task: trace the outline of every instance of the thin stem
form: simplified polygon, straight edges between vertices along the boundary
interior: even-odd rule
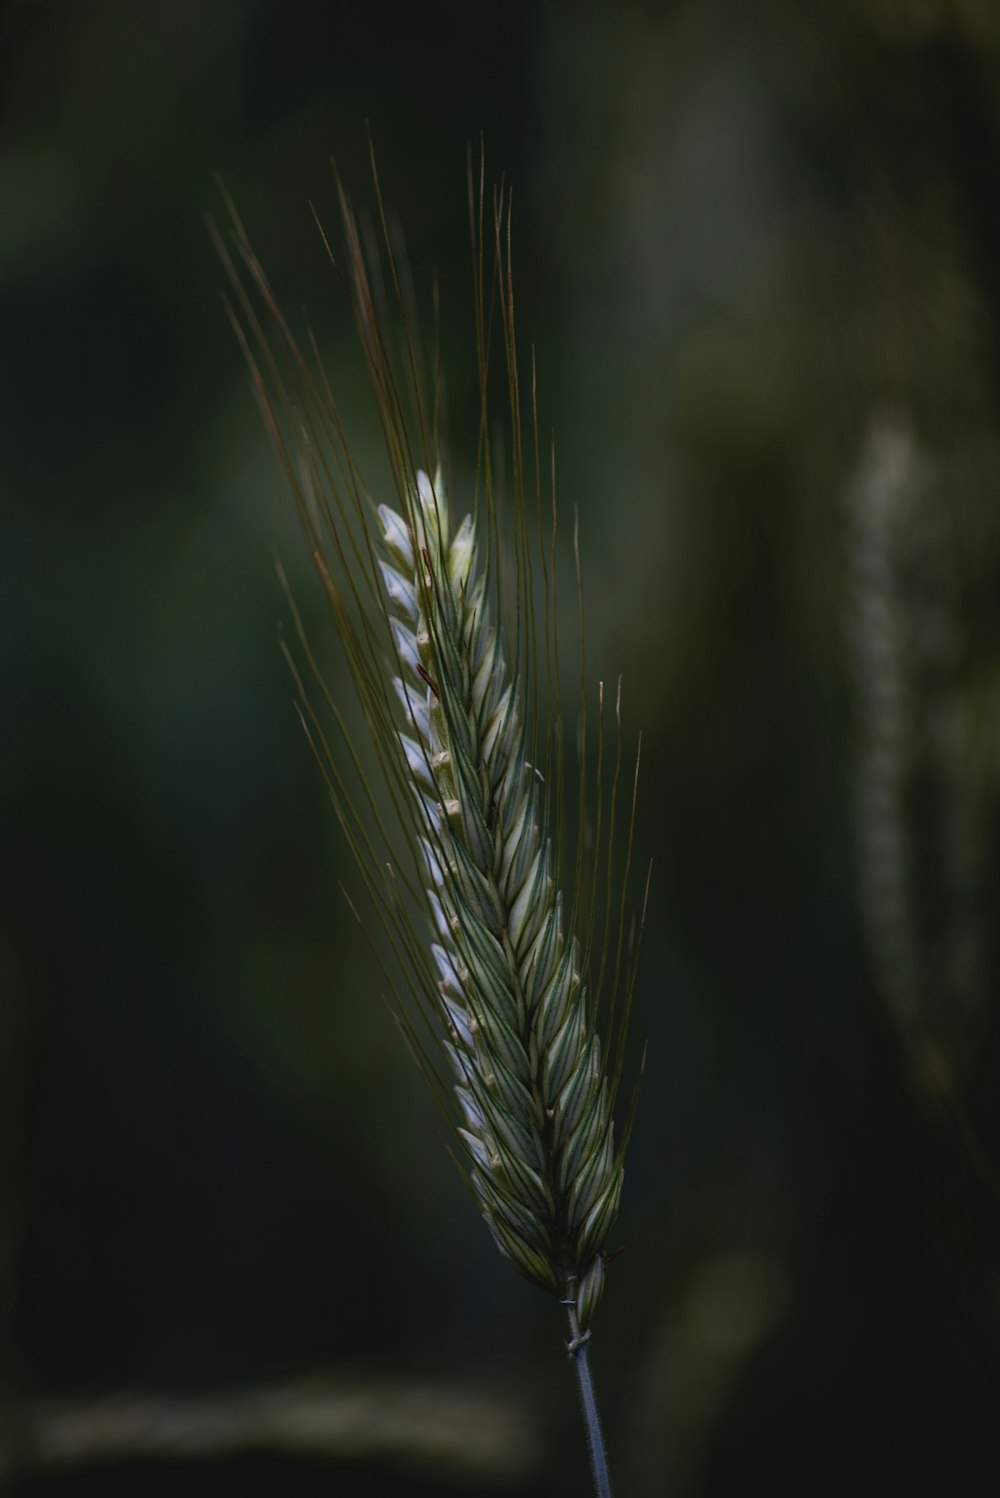
[[[590,1458],[595,1494],[595,1498],[612,1498],[612,1492],[605,1445],[589,1364],[588,1352],[589,1332],[580,1335],[575,1303],[567,1305],[571,1336],[568,1346],[571,1360],[575,1368]]]

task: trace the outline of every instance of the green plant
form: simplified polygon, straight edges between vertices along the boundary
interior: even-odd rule
[[[423,357],[404,264],[393,245],[375,178],[388,288],[365,252],[353,208],[340,188],[346,261],[329,254],[348,296],[377,401],[396,505],[379,504],[359,472],[313,336],[307,357],[285,320],[236,214],[231,210],[235,258],[219,243],[237,298],[233,317],[264,416],[335,618],[367,729],[367,745],[358,743],[316,666],[296,610],[299,639],[340,737],[336,748],[294,662],[305,722],[383,938],[374,942],[410,1049],[455,1129],[464,1171],[498,1246],[524,1276],[559,1299],[567,1311],[598,1493],[611,1492],[586,1353],[592,1317],[604,1284],[607,1238],[618,1208],[630,1119],[616,1144],[612,1112],[619,1085],[639,941],[626,941],[625,896],[635,811],[635,777],[624,835],[618,831],[622,755],[618,701],[613,759],[605,776],[603,685],[600,690],[597,765],[590,793],[584,711],[575,839],[570,836],[563,748],[554,476],[544,492],[532,361],[529,435],[525,435],[511,276],[509,195],[494,194],[487,255],[485,187],[475,193],[470,175],[480,412],[472,509],[457,524],[443,474],[439,379],[426,399]],[[510,473],[509,524],[504,523],[491,434],[491,375],[499,341],[506,379]]]

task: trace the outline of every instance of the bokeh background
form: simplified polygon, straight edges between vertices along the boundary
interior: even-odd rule
[[[281,3],[277,0],[23,0],[0,12],[0,426],[3,830],[0,845],[0,1424],[4,1479],[13,1493],[566,1494],[585,1491],[586,1470],[558,1311],[501,1263],[451,1167],[441,1125],[380,1001],[378,971],[338,892],[350,864],[295,715],[275,628],[287,614],[272,563],[281,554],[315,635],[329,627],[221,305],[222,276],[205,227],[225,179],[284,302],[317,327],[362,455],[376,442],[361,366],[306,203],[335,221],[330,154],[364,204],[368,119],[426,308],[437,269],[451,409],[460,417],[475,401],[464,153],[484,132],[490,167],[513,184],[521,336],[537,345],[543,427],[556,429],[561,501],[580,508],[593,682],[623,673],[628,733],[644,733],[638,862],[653,860],[653,892],[634,1025],[650,1050],[594,1363],[620,1492],[634,1497],[988,1491],[996,1484],[1000,1346],[998,911],[1000,868],[1000,11],[991,0],[674,0],[670,3]]]

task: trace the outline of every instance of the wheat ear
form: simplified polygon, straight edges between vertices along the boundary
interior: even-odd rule
[[[373,499],[354,458],[314,338],[308,359],[293,337],[231,204],[236,262],[217,239],[237,299],[232,314],[260,405],[332,610],[368,730],[368,746],[356,745],[334,694],[326,688],[295,610],[300,643],[341,737],[337,749],[294,661],[304,721],[385,942],[373,941],[411,1050],[455,1128],[469,1182],[499,1248],[527,1278],[558,1298],[566,1308],[598,1495],[611,1493],[586,1351],[591,1320],[604,1283],[607,1236],[618,1208],[631,1112],[617,1144],[612,1119],[640,943],[626,936],[625,899],[635,814],[635,778],[626,832],[615,843],[621,744],[618,738],[607,806],[602,798],[603,737],[599,735],[596,809],[588,813],[586,763],[581,764],[576,858],[567,849],[555,563],[555,502],[544,524],[537,414],[531,398],[532,439],[524,439],[510,272],[509,197],[494,197],[492,274],[486,274],[483,173],[476,212],[470,172],[480,412],[473,511],[455,525],[440,465],[440,387],[435,377],[432,406],[426,400],[415,318],[376,183],[385,261],[399,326],[390,325],[385,284],[370,266],[349,200],[340,192],[347,250],[345,274],[323,237],[351,307],[374,389],[396,496],[395,508]],[[512,577],[504,578],[488,392],[494,345],[504,350],[509,402]],[[530,521],[524,454],[534,448],[534,527]],[[559,870],[573,870],[567,911],[557,886]],[[443,1051],[451,1074],[450,1086],[435,1065]],[[599,857],[588,867],[585,830]],[[544,694],[550,712],[543,729],[538,701]],[[402,359],[391,351],[401,326]]]
[[[536,774],[526,760],[524,727],[518,693],[505,664],[502,637],[491,622],[485,575],[478,571],[471,515],[451,535],[440,470],[434,483],[421,471],[407,518],[381,507],[386,557],[382,564],[401,673],[394,681],[408,725],[400,740],[423,828],[421,841],[437,938],[432,949],[439,973],[440,1004],[462,1117],[459,1133],[472,1160],[471,1181],[498,1246],[528,1279],[573,1303],[581,1333],[587,1330],[604,1281],[603,1249],[619,1203],[623,1170],[617,1155],[599,1038],[591,1024],[579,969],[578,941],[565,935],[561,896],[554,886],[550,846],[540,825]]]

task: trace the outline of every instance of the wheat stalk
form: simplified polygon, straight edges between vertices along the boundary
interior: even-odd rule
[[[233,317],[263,414],[330,602],[367,727],[368,747],[359,746],[317,667],[295,608],[296,631],[342,741],[338,751],[295,663],[303,717],[385,942],[373,941],[410,1047],[452,1123],[471,1187],[501,1252],[528,1278],[566,1306],[599,1495],[611,1492],[586,1356],[591,1320],[604,1284],[607,1237],[618,1209],[631,1113],[617,1145],[613,1119],[638,950],[636,934],[626,941],[624,893],[631,853],[636,778],[624,833],[619,830],[620,713],[611,776],[605,778],[603,687],[593,807],[588,802],[587,729],[583,705],[577,849],[568,846],[559,655],[554,482],[544,495],[532,366],[531,429],[525,441],[510,266],[509,197],[500,188],[493,200],[491,268],[487,269],[483,170],[477,197],[470,186],[480,402],[476,481],[470,512],[455,524],[441,467],[440,382],[428,402],[407,277],[376,188],[388,284],[398,312],[394,326],[347,196],[340,190],[346,245],[344,270],[323,238],[347,294],[375,392],[396,498],[395,508],[378,503],[359,474],[313,335],[307,358],[290,330],[230,203],[237,262],[218,240],[237,297]],[[506,369],[511,469],[506,553],[491,439],[490,378],[499,343]],[[452,1077],[449,1087],[436,1062],[443,1052]],[[568,907],[560,891],[561,875],[569,879]]]

